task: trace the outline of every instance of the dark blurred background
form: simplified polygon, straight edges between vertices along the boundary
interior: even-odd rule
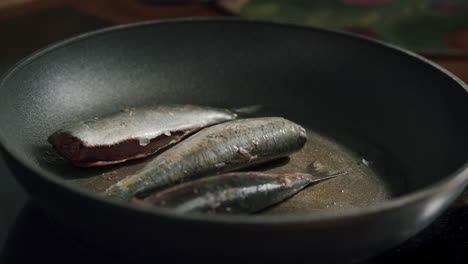
[[[122,24],[155,19],[194,16],[242,16],[304,24],[347,31],[388,42],[414,51],[437,62],[463,79],[468,81],[468,0],[419,0],[415,1],[397,0],[252,0],[81,0],[0,0],[0,32],[2,36],[0,43],[0,63],[6,60],[13,61],[43,46],[79,33],[115,24]]]
[[[113,25],[156,19],[192,16],[240,16],[291,22],[347,31],[388,42],[411,50],[441,65],[468,83],[468,0],[304,0],[221,0],[217,1],[203,0],[20,0],[0,0],[0,75],[13,64],[36,50],[53,43],[81,33]],[[0,263],[28,263],[45,260],[60,263],[66,258],[68,263],[77,263],[93,261],[119,261],[99,250],[88,247],[69,235],[66,230],[49,219],[27,196],[11,175],[2,159],[0,159]],[[401,246],[365,263],[392,263],[404,260],[431,263],[468,263],[468,191],[465,192],[448,211],[423,232]]]

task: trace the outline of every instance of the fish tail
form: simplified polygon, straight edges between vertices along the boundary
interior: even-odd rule
[[[317,161],[313,161],[306,169],[307,173],[305,174],[309,175],[309,179],[311,179],[311,182],[320,181],[322,180],[334,178],[341,175],[347,174],[347,171],[344,170],[333,173],[329,173],[325,171],[322,170],[323,168],[321,164]]]
[[[338,176],[343,175],[347,173],[346,171],[340,171],[335,173],[329,174],[322,173],[316,174],[306,174],[306,176],[310,182],[308,183],[313,183],[330,179],[334,178]]]

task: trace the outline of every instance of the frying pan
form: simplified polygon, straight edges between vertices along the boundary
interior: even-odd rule
[[[176,260],[189,260],[196,256],[215,261],[241,260],[248,256],[263,260],[358,261],[395,246],[417,233],[433,221],[464,189],[468,182],[468,97],[466,85],[444,69],[410,52],[384,43],[345,33],[297,25],[235,18],[204,18],[155,21],[114,27],[78,36],[41,50],[23,60],[5,75],[1,84],[0,113],[0,139],[4,155],[12,172],[37,203],[74,235],[85,241],[129,260],[170,257]],[[333,169],[349,169],[358,163],[389,191],[384,199],[375,200],[379,193],[370,182],[359,181],[353,169],[347,175],[314,186],[285,203],[290,205],[281,210],[251,215],[219,215],[177,214],[168,209],[144,208],[105,198],[99,193],[109,175],[128,176],[151,158],[103,168],[76,168],[57,157],[46,141],[47,136],[66,124],[110,113],[126,107],[167,103],[186,103],[224,107],[235,107],[259,104],[263,106],[256,115],[282,116],[303,125],[316,134],[311,141],[312,146],[323,144],[303,158],[316,159]],[[336,159],[347,153],[354,158],[353,162],[340,164],[326,161]],[[277,168],[296,160],[292,157],[276,164]],[[334,145],[347,151],[333,152]],[[334,198],[342,207],[332,207]]]

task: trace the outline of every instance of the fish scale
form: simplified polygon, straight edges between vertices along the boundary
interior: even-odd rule
[[[105,191],[105,195],[118,199],[127,200],[136,195],[146,194],[184,181],[243,168],[287,156],[303,147],[307,139],[305,129],[292,121],[279,117],[263,117],[234,120],[205,128],[164,152],[160,154],[144,166],[141,170],[111,186]],[[239,152],[241,148],[254,158],[247,158]],[[259,143],[253,145],[252,140]]]
[[[279,174],[260,172],[232,172],[226,174],[218,175],[192,181],[166,189],[151,195],[143,199],[138,199],[134,198],[130,201],[143,205],[149,205],[159,207],[170,208],[175,211],[181,213],[191,213],[195,212],[208,213],[254,213],[280,202],[296,194],[303,189],[313,183],[333,178],[344,173],[332,174],[306,174],[302,173],[288,174]]]
[[[76,165],[84,167],[108,165],[124,162],[128,160],[141,158],[151,155],[161,149],[177,142],[194,132],[204,127],[237,118],[238,114],[227,109],[193,105],[158,105],[133,108],[129,108],[113,114],[68,125],[52,134],[48,140],[61,155]]]

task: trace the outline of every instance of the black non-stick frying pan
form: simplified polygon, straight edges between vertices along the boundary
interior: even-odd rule
[[[241,259],[250,254],[262,259],[307,260],[359,260],[395,246],[424,228],[460,194],[468,183],[468,86],[445,70],[407,51],[354,35],[295,25],[239,19],[204,19],[150,22],[116,27],[79,36],[39,51],[16,65],[4,78],[0,88],[0,141],[10,167],[24,187],[43,208],[82,239],[130,260],[148,258],[210,256],[204,261]],[[46,140],[51,133],[69,123],[114,112],[126,107],[168,103],[187,103],[231,108],[252,105],[263,105],[257,116],[282,116],[305,126],[309,131],[309,140],[305,149],[287,159],[257,169],[278,171],[305,170],[310,162],[318,161],[329,170],[347,169],[347,175],[314,185],[292,198],[259,214],[249,215],[179,215],[170,210],[144,208],[103,198],[100,192],[113,182],[132,173],[151,158],[100,168],[76,168],[58,157]]]

